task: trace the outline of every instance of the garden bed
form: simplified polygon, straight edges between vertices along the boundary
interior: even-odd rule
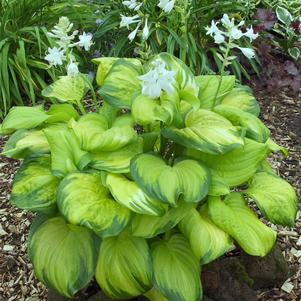
[[[0,256],[0,301],[40,301],[47,300],[47,291],[45,287],[36,280],[26,252],[26,244],[28,232],[33,216],[31,213],[27,213],[12,206],[8,203],[11,185],[15,172],[19,165],[18,161],[10,160],[1,156],[0,167]],[[282,161],[281,155],[274,155],[272,163],[282,177],[292,184],[297,190],[299,197],[301,192],[301,101],[298,97],[292,98],[287,96],[285,93],[275,96],[268,95],[253,86],[262,110],[261,116],[266,125],[269,127],[276,142],[289,149],[289,156]],[[278,227],[279,236],[278,240],[285,257],[289,262],[291,272],[291,276],[281,288],[275,288],[258,291],[258,297],[260,301],[274,300],[292,301],[301,299],[301,212],[299,211],[295,229],[290,229],[282,227]],[[2,149],[5,139],[2,138],[0,142],[0,149]]]

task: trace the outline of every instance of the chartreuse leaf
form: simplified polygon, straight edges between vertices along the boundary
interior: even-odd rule
[[[1,154],[15,159],[24,158],[34,155],[35,156],[50,153],[49,145],[45,135],[44,135],[43,131],[39,130],[17,130],[9,139],[6,144]]]
[[[34,269],[36,277],[47,286],[55,290],[64,296],[70,298],[89,283],[94,275],[97,258],[97,247],[98,243],[93,234],[93,232],[83,227],[67,224],[62,217],[54,217],[42,223],[32,236],[29,243],[29,253]]]
[[[252,114],[244,111],[240,109],[224,105],[219,105],[214,108],[215,112],[228,119],[234,125],[243,127],[246,131],[246,137],[250,138],[258,142],[265,143],[269,139],[270,133],[269,129],[265,126],[261,120]]]
[[[145,296],[151,301],[168,301],[162,294],[158,289],[154,288],[151,289],[151,290],[144,294],[144,296]]]
[[[161,216],[167,211],[167,205],[162,204],[162,202],[151,198],[141,190],[135,182],[128,179],[125,175],[119,174],[114,174],[110,173],[106,175],[105,183],[108,188],[113,196],[115,200],[124,206],[137,213],[142,214],[150,215]]]
[[[231,91],[222,99],[221,104],[224,105],[228,106],[232,108],[237,108],[249,113],[250,113],[258,117],[260,112],[260,108],[250,88],[246,86],[237,86]]]
[[[64,103],[66,104],[53,104],[50,108],[47,113],[50,117],[48,118],[46,122],[48,123],[67,122],[71,119],[77,120],[79,118],[79,114],[78,113],[72,105],[70,104]]]
[[[47,156],[43,157],[39,157],[26,160],[16,174],[13,185],[11,197],[10,199],[11,203],[20,208],[27,210],[49,214],[53,213],[56,209],[56,196],[59,179],[52,175],[50,167],[50,157]]]
[[[207,205],[203,205],[199,213],[194,207],[188,214],[187,213],[179,224],[179,227],[184,236],[187,238],[194,253],[197,258],[201,263],[201,265],[206,264],[212,261],[221,256],[232,248],[233,244],[232,240],[229,235],[215,225],[211,220],[208,215],[208,210]]]
[[[77,123],[74,119],[71,123],[72,128],[80,143],[82,149],[93,152],[102,151],[114,151],[119,149],[125,146],[133,141],[137,139],[137,135],[135,131],[132,126],[128,125],[114,126],[109,128],[107,119],[102,115],[95,113],[90,113],[92,114],[87,114],[81,117]]]
[[[268,150],[267,144],[259,143],[249,139],[245,139],[245,144],[243,148],[237,149],[225,154],[221,155],[212,155],[203,153],[193,150],[188,150],[187,154],[194,157],[199,160],[203,161],[211,170],[212,173],[214,174],[213,179],[217,176],[221,180],[227,184],[232,187],[240,185],[244,183],[255,174],[256,171],[262,160],[266,157]]]
[[[212,109],[216,105],[220,103],[221,99],[227,95],[233,88],[235,83],[235,76],[229,75],[231,76],[223,76],[222,81],[219,88],[219,84],[221,77],[217,75],[200,75],[195,78],[197,83],[199,87],[199,92],[198,96],[200,101],[200,107],[204,109]]]
[[[178,207],[169,209],[162,217],[146,215],[138,214],[134,214],[130,224],[132,233],[135,236],[147,238],[152,238],[173,228],[177,225],[190,210],[194,205],[182,201],[178,203]]]
[[[172,166],[167,165],[163,159],[154,154],[141,154],[132,159],[131,164],[131,173],[134,179],[140,188],[151,197],[173,206],[175,206],[180,195],[183,195],[184,200],[187,202],[196,203],[203,199],[207,195],[210,183],[210,177],[206,168],[196,161],[187,159],[177,162]]]
[[[186,115],[185,122],[185,126],[182,128],[166,128],[162,130],[162,135],[180,144],[190,148],[197,149],[210,154],[220,154],[228,152],[233,149],[241,147],[244,143],[240,132],[225,118],[209,110],[199,109],[199,110],[190,112]]]
[[[123,108],[130,108],[133,100],[141,91],[141,82],[138,78],[142,73],[142,66],[137,66],[137,64],[127,60],[123,59],[118,59],[112,66],[104,81],[102,86],[100,90],[100,95],[109,103],[113,106]]]
[[[285,157],[287,157],[289,153],[287,148],[284,147],[279,145],[273,140],[270,138],[269,138],[266,143],[270,151],[274,152],[278,152],[281,151]]]
[[[135,142],[128,145],[116,151],[110,152],[111,151],[105,152],[97,152],[92,154],[92,161],[90,165],[94,168],[98,170],[106,171],[114,173],[128,173],[130,170],[130,160],[138,154],[142,153],[143,149],[143,138],[138,138]]]
[[[171,236],[168,240],[160,240],[153,243],[151,249],[153,264],[154,284],[168,300],[179,301],[199,301],[202,297],[202,290],[200,280],[200,266],[198,260],[193,253],[188,242],[182,234],[176,234]]]
[[[211,169],[210,171],[211,177],[211,184],[209,190],[208,195],[215,196],[219,196],[226,195],[230,193],[230,187],[224,179],[218,175],[215,171]]]
[[[44,110],[42,106],[29,107],[25,107],[19,106],[21,107],[15,107],[11,108],[8,114],[4,120],[2,124],[1,129],[2,134],[10,134],[17,130],[24,129],[31,129],[36,127],[46,121],[49,117]]]
[[[96,272],[96,280],[107,295],[114,299],[126,299],[140,295],[149,290],[152,286],[151,280],[152,274],[151,256],[148,245],[145,239],[132,236],[126,233],[121,233],[119,236],[106,238],[102,241],[99,256]]]
[[[61,213],[66,219],[70,223],[72,224],[85,226],[91,229],[98,235],[103,237],[118,235],[128,223],[130,216],[130,211],[115,201],[110,194],[109,190],[102,185],[100,175],[96,174],[78,173],[68,174],[60,184],[58,192],[58,206]]]
[[[297,196],[292,186],[284,180],[277,176],[264,172],[256,173],[249,183],[249,187],[245,192],[256,201],[256,203],[262,212],[269,220],[275,224],[280,224],[286,226],[293,227],[295,223],[298,205],[298,201]]]
[[[61,177],[69,173],[74,171],[83,169],[91,160],[89,154],[81,149],[77,140],[73,132],[66,127],[53,127],[51,128],[45,128],[44,132],[49,144],[51,150],[52,172],[57,176]]]
[[[223,201],[218,197],[210,197],[208,201],[209,215],[213,222],[220,228],[234,238],[243,250],[247,253],[254,256],[265,256],[270,252],[274,245],[276,240],[276,232],[275,232],[260,221],[254,213],[247,205],[242,194],[238,193],[232,193]]]

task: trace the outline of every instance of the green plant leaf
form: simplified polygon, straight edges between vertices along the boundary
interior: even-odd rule
[[[144,296],[145,296],[151,301],[168,301],[161,293],[158,289],[154,288],[151,289],[151,290],[144,294]]]
[[[71,104],[53,104],[50,108],[47,113],[50,117],[48,118],[46,122],[48,123],[67,122],[71,119],[75,119],[76,121],[79,117],[79,115],[78,113]]]
[[[210,177],[206,168],[196,161],[187,159],[176,162],[173,167],[167,165],[163,159],[154,154],[141,154],[132,159],[131,164],[131,173],[138,186],[147,194],[151,197],[165,203],[175,206],[180,195],[183,195],[183,199],[187,202],[196,203],[200,201],[207,195],[210,183]]]
[[[298,60],[300,56],[300,49],[297,47],[292,47],[294,48],[289,48],[288,51],[289,55],[295,60]]]
[[[190,112],[186,115],[184,128],[166,128],[162,130],[162,135],[180,144],[190,148],[197,149],[204,152],[212,154],[221,154],[243,146],[244,142],[242,138],[242,134],[225,118],[214,112],[208,110],[199,109],[199,110]]]
[[[50,158],[48,157],[43,157],[33,158],[26,160],[16,174],[14,180],[11,197],[10,198],[11,203],[19,208],[36,212],[41,212],[46,214],[50,214],[56,211],[56,196],[59,179],[52,175],[50,167]]]
[[[70,298],[87,285],[93,279],[97,258],[97,242],[92,232],[85,228],[68,224],[60,217],[54,217],[42,223],[32,236],[29,243],[29,255],[34,268],[36,277],[48,287],[55,290],[64,296]]]
[[[129,298],[138,296],[149,290],[152,286],[151,280],[152,274],[151,256],[148,245],[145,239],[132,236],[126,233],[121,233],[119,236],[106,238],[102,241],[99,256],[96,272],[96,280],[107,295],[114,299]]]
[[[269,220],[275,224],[280,224],[285,226],[294,227],[297,211],[298,205],[298,201],[297,196],[292,186],[284,180],[277,176],[264,172],[256,173],[249,183],[249,187],[245,192],[256,201],[256,203],[262,212]]]
[[[117,235],[122,231],[129,221],[130,217],[130,211],[115,201],[110,194],[109,190],[102,185],[101,180],[101,176],[97,174],[73,173],[64,178],[59,187],[58,194],[58,206],[60,211],[67,221],[72,224],[85,226],[93,230],[98,235],[104,237]]]
[[[189,244],[183,236],[179,234],[175,234],[167,240],[161,240],[153,243],[151,248],[153,263],[153,268],[155,287],[157,287],[162,294],[169,300],[178,301],[199,301],[202,297],[202,290],[200,280],[200,267],[197,259],[190,248]]]
[[[215,225],[211,220],[208,215],[208,211],[207,204],[201,207],[200,213],[194,208],[180,221],[179,226],[180,230],[190,243],[192,250],[197,258],[201,263],[201,265],[207,264],[221,256],[232,248],[233,248],[233,244],[232,240],[229,235]]]
[[[218,197],[210,197],[208,201],[209,215],[213,222],[220,228],[234,238],[244,251],[249,254],[255,256],[265,256],[270,252],[274,245],[276,240],[276,232],[275,232],[260,221],[252,210],[248,206],[243,196],[239,193],[232,193],[223,201]]]
[[[115,200],[124,206],[137,213],[149,215],[161,216],[167,211],[167,206],[162,204],[162,202],[155,200],[151,198],[142,191],[135,182],[128,179],[125,175],[119,174],[114,174],[110,173],[106,175],[105,183],[108,188],[113,196]]]
[[[22,129],[31,129],[36,127],[46,121],[49,117],[44,110],[42,106],[28,107],[23,107],[12,107],[8,114],[4,120],[1,127],[1,132],[4,134],[10,134],[17,130]]]
[[[276,10],[276,14],[279,21],[280,21],[287,26],[289,26],[293,20],[293,18],[289,11],[283,7],[277,6]]]

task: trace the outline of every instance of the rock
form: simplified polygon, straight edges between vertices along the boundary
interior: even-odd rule
[[[245,254],[242,257],[242,262],[244,265],[248,274],[254,281],[253,288],[256,289],[267,288],[275,286],[279,286],[288,278],[289,272],[289,268],[287,263],[281,251],[280,247],[277,244],[270,253],[265,257],[256,257]]]
[[[227,258],[223,258],[212,263],[207,266],[204,270],[202,274],[202,278],[203,288],[206,295],[210,298],[217,301],[257,301],[257,297],[255,292],[250,288],[252,286],[253,282],[248,275],[244,267],[240,261],[237,257],[229,257]]]

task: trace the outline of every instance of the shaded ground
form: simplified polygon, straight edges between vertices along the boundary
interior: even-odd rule
[[[35,279],[26,251],[26,242],[29,228],[33,215],[22,211],[11,206],[8,202],[12,180],[19,163],[15,161],[0,157],[0,301],[42,301],[46,300],[46,288]],[[282,177],[289,181],[297,190],[300,198],[301,192],[301,99],[290,98],[283,94],[276,96],[267,95],[261,91],[255,91],[262,110],[262,119],[270,129],[276,142],[288,148],[289,150],[289,156],[283,160],[282,155],[275,155],[271,161],[274,166]],[[258,291],[259,301],[301,301],[301,213],[299,210],[296,228],[290,229],[281,227],[277,227],[279,232],[279,242],[285,257],[289,261],[292,275],[281,288],[275,288],[268,290]],[[3,145],[4,141],[0,139],[0,150]]]

